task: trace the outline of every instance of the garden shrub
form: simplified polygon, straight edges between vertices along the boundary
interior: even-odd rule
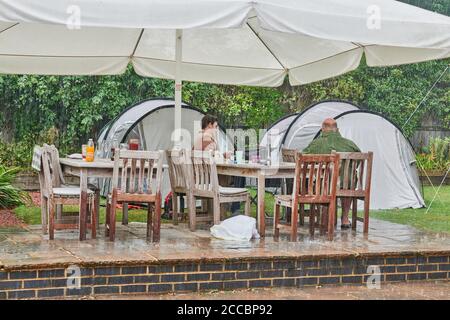
[[[20,168],[15,167],[9,168],[4,166],[0,166],[0,209],[7,209],[16,207],[30,202],[29,195],[25,192],[15,187],[11,184]]]

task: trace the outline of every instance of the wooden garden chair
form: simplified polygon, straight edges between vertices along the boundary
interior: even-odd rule
[[[46,204],[46,198],[44,198],[44,193],[45,183],[43,170],[42,165],[42,154],[43,148],[37,145],[34,147],[33,154],[32,163],[31,165],[33,169],[37,171],[38,175],[40,190],[41,212],[41,223],[43,234],[48,234],[48,212]]]
[[[340,160],[340,174],[338,179],[336,195],[337,199],[343,200],[348,199],[352,202],[352,229],[356,231],[356,225],[358,220],[363,222],[363,230],[366,235],[368,232],[369,224],[370,194],[373,156],[373,152],[363,153],[355,153],[339,152]],[[364,200],[364,218],[357,218],[357,200]]]
[[[187,195],[188,191],[187,172],[188,168],[187,167],[185,155],[186,151],[181,149],[177,150],[166,150],[166,156],[168,165],[169,177],[171,186],[172,196],[173,224],[178,224],[179,218],[178,216],[179,212],[178,199],[183,197]],[[181,214],[184,215],[184,208],[181,208]]]
[[[205,199],[212,199],[213,221],[215,225],[220,223],[221,219],[221,204],[225,203],[240,202],[245,202],[245,215],[250,216],[250,195],[247,189],[243,188],[223,187],[219,185],[216,163],[212,152],[193,151],[189,151],[191,154],[187,172],[188,176],[188,187],[189,225],[191,231],[195,231],[197,219],[196,214],[196,207],[195,202],[196,198]]]
[[[332,241],[334,234],[334,228],[336,197],[336,188],[339,169],[339,154],[323,155],[304,155],[297,152],[293,192],[291,195],[278,195],[275,197],[274,212],[274,237],[279,238],[279,228],[286,227],[290,229],[291,241],[297,241],[297,228],[299,212],[298,207],[301,204],[308,204],[311,206],[310,215],[310,233],[313,237],[315,229],[315,215],[318,210],[315,210],[315,205],[328,206],[326,219],[322,216],[321,233],[327,226],[328,232],[328,239]],[[280,223],[280,206],[291,208],[292,211],[290,224],[286,225]]]
[[[295,158],[297,151],[298,150],[292,149],[282,148],[281,153],[283,162],[294,163],[295,163]],[[284,190],[281,192],[285,194],[289,194],[292,192],[293,184],[293,180],[295,180],[290,178],[288,179],[284,179],[283,188]],[[299,217],[300,225],[304,225],[304,217],[305,213],[304,204],[300,204],[300,215]],[[286,222],[290,222],[291,208],[286,208],[285,213],[285,218]]]
[[[42,165],[42,173],[41,196],[44,202],[41,208],[46,216],[48,211],[48,231],[50,240],[54,240],[54,231],[61,229],[71,229],[79,227],[79,216],[77,221],[73,221],[69,223],[62,217],[55,218],[57,206],[68,205],[79,205],[81,192],[79,186],[69,186],[61,184],[62,180],[60,174],[59,158],[57,162],[57,160],[54,146],[43,145],[41,157]],[[90,223],[88,223],[88,228],[91,228],[92,238],[96,238],[96,229],[98,213],[97,212],[97,203],[98,199],[92,189],[87,189],[90,217]]]
[[[60,165],[59,152],[56,146],[44,144],[43,147],[36,146],[34,151],[33,158],[33,167],[37,169],[40,164],[40,157],[42,148],[46,148],[50,154],[51,162],[55,173],[52,177],[52,182],[54,187],[60,187],[79,188],[79,185],[70,185],[66,183],[63,172]],[[72,220],[79,217],[73,215],[69,215],[66,213],[63,217],[63,204],[57,204],[56,207],[56,219],[61,222],[57,224],[61,225],[66,220],[71,227],[79,222]],[[100,192],[99,187],[93,184],[88,184],[89,189],[95,192],[96,217],[97,229],[99,226],[99,216],[100,196]],[[45,235],[48,231],[47,224],[47,215],[46,210],[41,208],[41,215],[42,225]],[[42,190],[42,183],[43,179],[42,175],[43,171],[40,171],[39,178],[41,188]],[[42,194],[41,196],[41,202],[42,200]]]
[[[107,203],[106,226],[106,234],[112,242],[115,238],[116,216],[116,208],[118,203],[146,203],[148,206],[147,223],[147,239],[152,239],[153,242],[159,242],[160,238],[161,210],[162,201],[161,196],[163,151],[142,151],[118,150],[115,155],[112,183],[112,192],[108,197]]]

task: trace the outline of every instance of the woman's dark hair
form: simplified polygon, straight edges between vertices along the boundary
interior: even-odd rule
[[[218,122],[218,118],[212,115],[208,114],[202,118],[201,125],[203,131],[209,124],[213,124],[217,122]]]

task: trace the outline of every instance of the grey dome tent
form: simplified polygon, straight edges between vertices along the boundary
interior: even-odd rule
[[[346,101],[329,100],[314,104],[300,113],[283,118],[272,126],[261,139],[260,147],[266,154],[270,144],[271,156],[274,162],[281,158],[281,148],[295,149],[301,151],[315,138],[319,135],[322,121],[327,118],[336,118],[339,129],[343,136],[352,140],[364,151],[374,151],[374,160],[372,176],[371,203],[371,209],[415,208],[424,207],[424,201],[420,191],[420,182],[415,162],[415,156],[412,146],[399,128],[381,115],[362,110],[354,104]]]
[[[412,146],[409,141],[403,134],[400,128],[381,115],[370,111],[357,110],[343,113],[335,117],[341,134],[345,137],[354,141],[362,151],[373,151],[374,155],[372,176],[371,197],[371,208],[376,209],[409,208],[419,208],[425,205],[423,198],[420,191],[420,182],[416,165],[415,154]]]
[[[142,101],[125,109],[114,119],[107,124],[100,132],[97,142],[97,147],[96,156],[100,158],[109,158],[111,155],[111,145],[113,140],[117,140],[118,143],[127,142],[130,138],[135,138],[139,139],[142,150],[165,150],[173,148],[172,135],[174,128],[174,100],[163,98],[155,98]],[[182,121],[181,128],[190,133],[190,137],[186,140],[182,141],[182,147],[191,148],[195,134],[201,127],[201,120],[204,115],[203,112],[183,102],[181,116]],[[225,150],[232,145],[222,128],[219,129],[219,143],[221,150]],[[163,180],[163,187],[162,189],[164,197],[170,190],[170,184],[167,171],[165,169]],[[109,183],[102,182],[102,193],[107,194],[109,187]],[[107,178],[104,182],[108,182]]]
[[[344,112],[354,110],[359,110],[359,107],[350,102],[334,100],[326,100],[311,105],[299,113],[288,115],[274,123],[266,132],[260,142],[260,148],[265,155],[270,144],[271,157],[278,160],[281,148],[288,148],[302,150],[311,142],[320,130],[322,121],[327,118],[333,118]]]

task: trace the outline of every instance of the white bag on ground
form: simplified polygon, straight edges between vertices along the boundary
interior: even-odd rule
[[[252,237],[256,239],[260,237],[256,227],[256,218],[250,217],[243,215],[238,215],[227,219],[223,221],[218,225],[213,225],[210,229],[212,236],[220,239],[229,240],[237,240],[241,241],[244,240],[249,241]]]

